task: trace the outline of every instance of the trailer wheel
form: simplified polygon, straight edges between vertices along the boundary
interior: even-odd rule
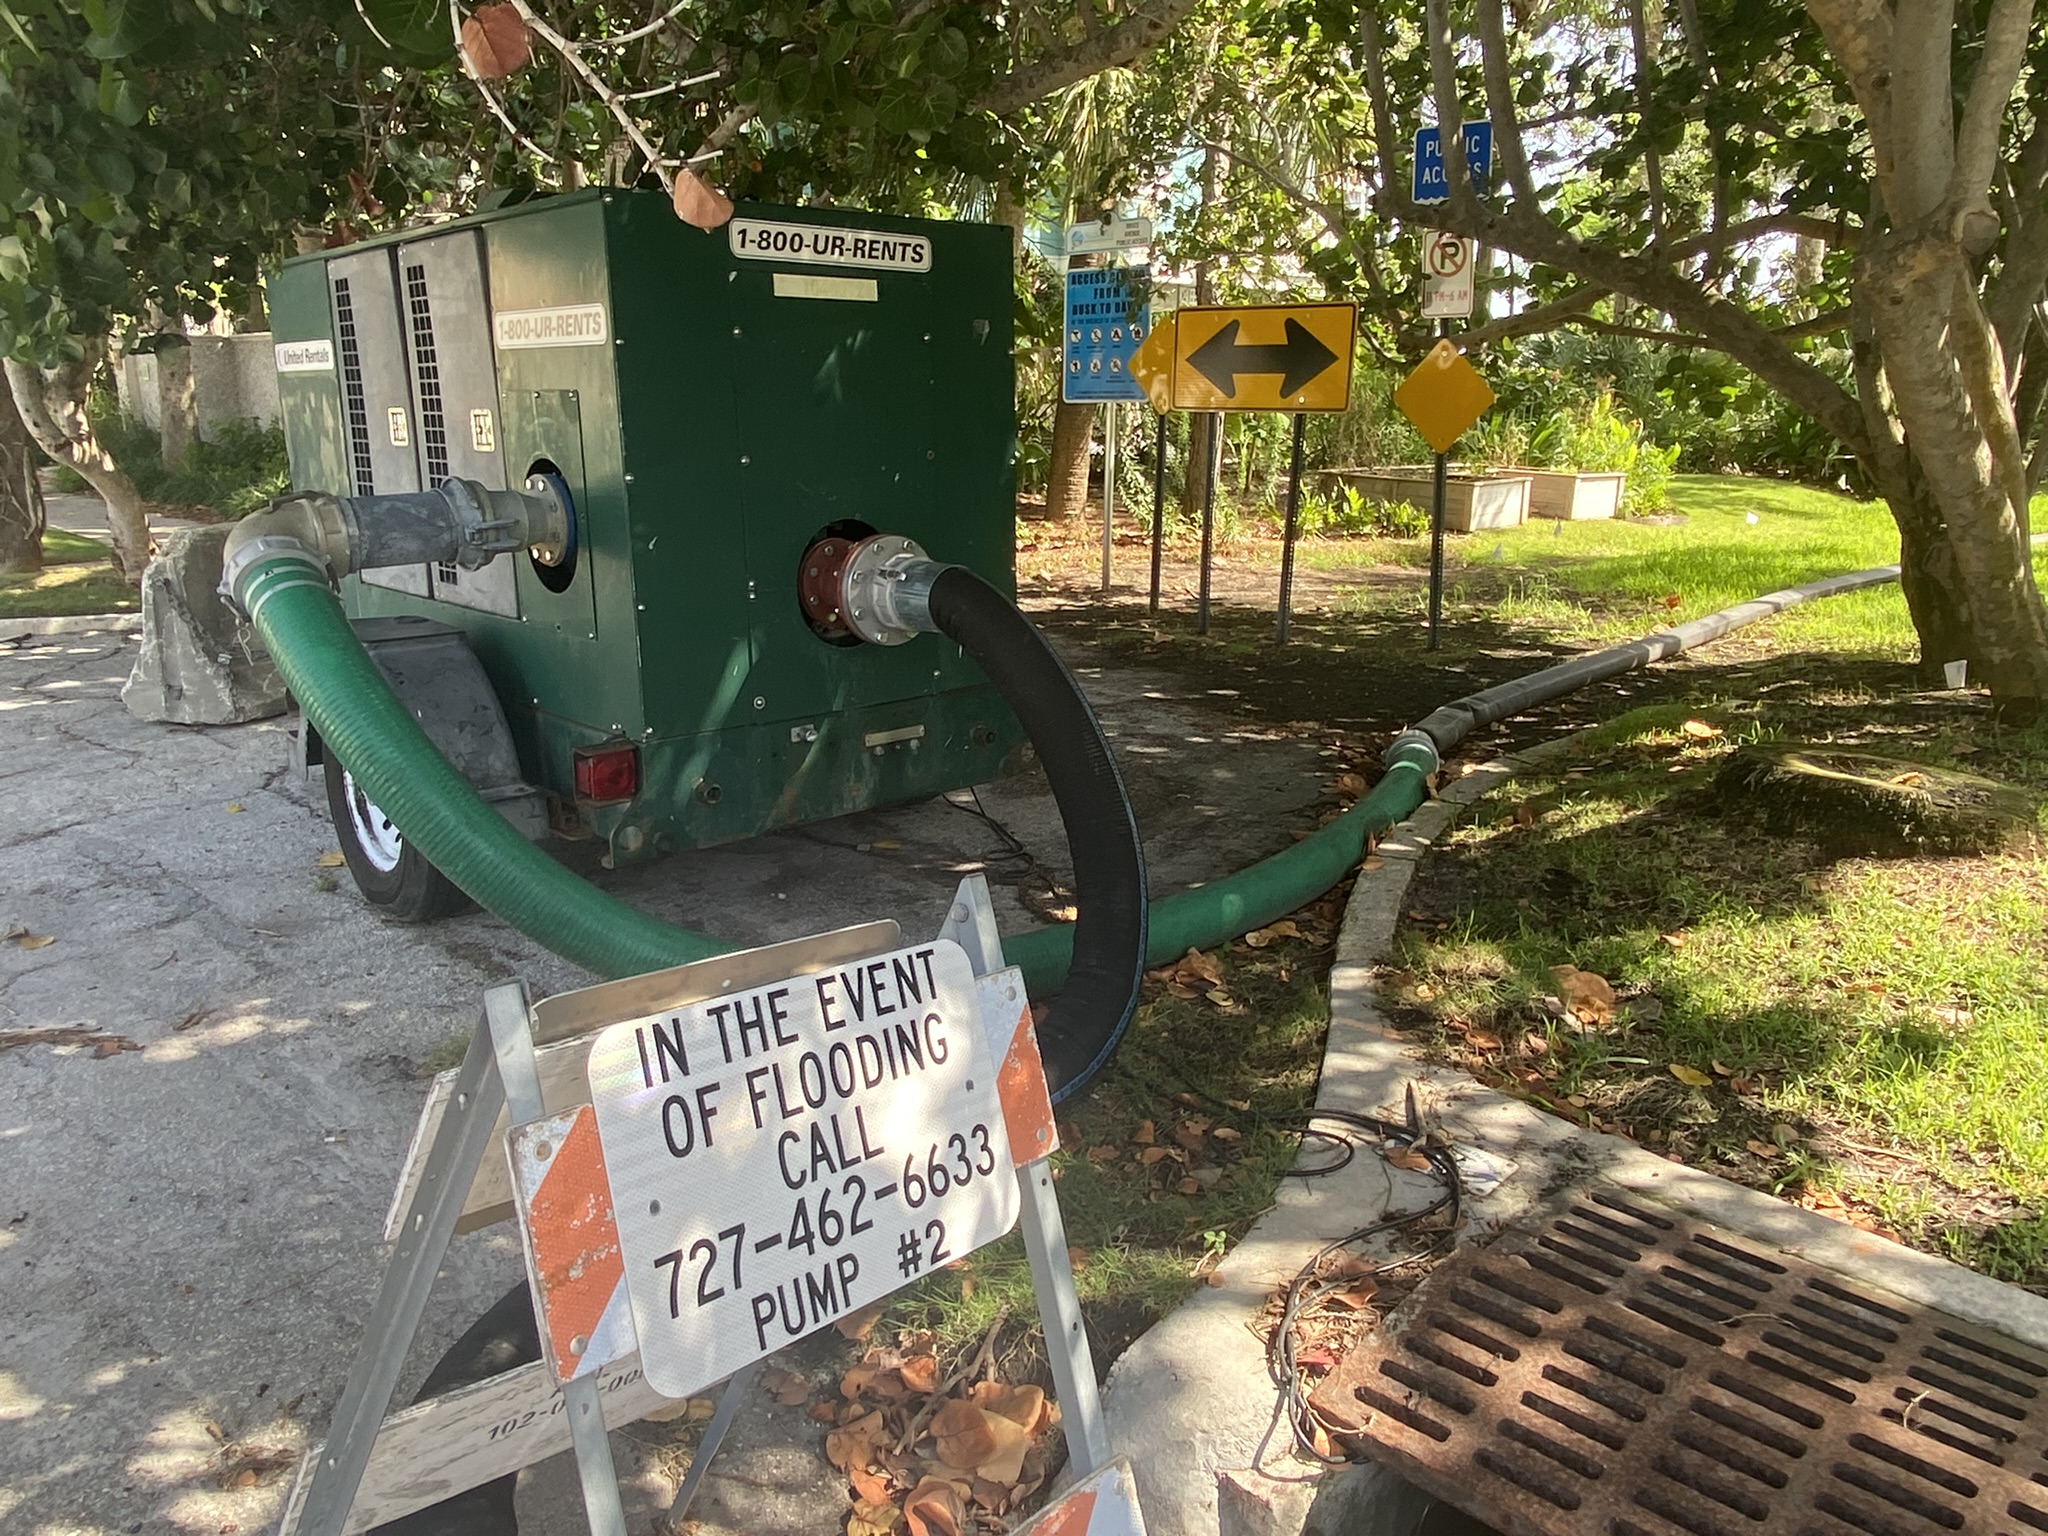
[[[324,763],[326,790],[330,813],[347,866],[363,898],[395,920],[411,923],[432,922],[458,913],[473,905],[467,895],[410,844],[330,752]]]

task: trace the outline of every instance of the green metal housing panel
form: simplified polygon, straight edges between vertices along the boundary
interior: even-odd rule
[[[623,737],[641,747],[642,793],[627,806],[582,808],[620,861],[985,782],[1014,764],[1024,739],[1012,715],[975,665],[936,635],[891,648],[826,644],[805,623],[795,588],[804,549],[825,531],[852,525],[916,538],[934,557],[967,565],[1006,593],[1014,591],[1010,233],[1002,228],[741,204],[738,218],[929,241],[928,271],[737,255],[731,231],[690,228],[654,193],[597,190],[542,199],[371,244],[391,246],[477,225],[495,334],[496,434],[508,483],[550,466],[567,480],[578,509],[578,559],[567,581],[516,555],[517,616],[477,611],[350,578],[344,594],[352,614],[423,613],[463,627],[502,698],[530,778],[573,799],[572,748]],[[295,486],[349,491],[349,373],[332,317],[325,260],[358,248],[288,262],[269,290],[278,340],[333,340],[336,367],[279,376]]]

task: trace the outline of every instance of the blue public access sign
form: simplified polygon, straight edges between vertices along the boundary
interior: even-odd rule
[[[1439,129],[1430,126],[1415,132],[1412,200],[1421,205],[1448,201],[1449,193],[1445,178]],[[1468,178],[1476,195],[1483,199],[1489,192],[1493,135],[1490,122],[1466,122],[1462,128]]]
[[[1148,395],[1131,373],[1131,359],[1150,329],[1149,301],[1138,296],[1149,292],[1149,265],[1076,269],[1067,273],[1063,351],[1063,400],[1072,403],[1144,401]]]

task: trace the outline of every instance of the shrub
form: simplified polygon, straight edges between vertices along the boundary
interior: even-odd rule
[[[1679,450],[1660,448],[1650,441],[1642,426],[1616,404],[1611,394],[1602,393],[1585,406],[1562,410],[1540,427],[1529,441],[1530,458],[1537,464],[1586,472],[1621,471],[1627,476],[1623,507],[1625,515],[1641,515],[1666,505],[1669,481]]]
[[[95,389],[88,402],[88,414],[98,438],[148,501],[208,508],[226,517],[241,517],[290,490],[290,473],[282,428],[244,421],[214,424],[211,438],[197,440],[189,447],[184,464],[174,471],[163,466],[159,434],[123,411],[111,389]],[[53,479],[57,490],[77,493],[88,489],[81,476],[60,466]]]

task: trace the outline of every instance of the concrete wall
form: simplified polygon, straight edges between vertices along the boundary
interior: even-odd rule
[[[269,332],[219,336],[194,336],[189,339],[195,393],[203,438],[214,436],[212,429],[220,424],[253,419],[268,425],[277,419],[279,408],[272,339]],[[160,406],[156,357],[149,352],[122,356],[117,369],[118,392],[126,413],[155,429],[160,429]]]

